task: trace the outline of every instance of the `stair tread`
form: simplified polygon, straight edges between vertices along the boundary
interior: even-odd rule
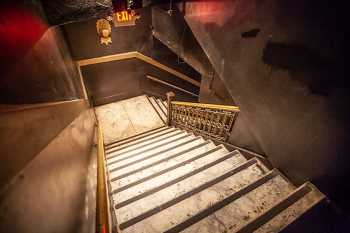
[[[157,133],[159,131],[165,130],[173,127],[166,126],[162,126],[139,134],[133,135],[129,137],[119,140],[111,142],[107,144],[105,144],[105,149],[107,149],[118,146],[122,144],[125,144],[132,141],[135,141],[142,138],[149,136],[149,135]]]
[[[149,97],[149,99],[151,103],[155,109],[158,113],[163,122],[166,122],[166,116],[161,109],[156,100],[154,97]]]
[[[171,156],[176,155],[181,151],[194,146],[205,142],[202,138],[198,137],[190,136],[190,137],[183,139],[179,140],[175,143],[170,144],[164,147],[160,147],[151,151],[146,152],[142,154],[143,158],[144,156],[154,156],[146,160],[136,164],[134,164],[125,168],[119,169],[110,174],[111,179],[112,178],[130,172],[132,172],[136,170],[145,166],[151,165],[158,161],[170,158]],[[109,172],[110,171],[117,166],[111,165],[109,165],[108,168]],[[184,144],[180,147],[179,144]],[[156,154],[156,156],[152,155]]]
[[[182,145],[187,144],[192,140],[195,140],[195,137],[192,135],[187,133],[185,134],[176,135],[179,136],[171,140],[164,140],[164,142],[159,144],[153,145],[150,146],[152,147],[145,147],[144,149],[136,151],[136,153],[131,152],[130,154],[128,153],[127,157],[122,159],[113,161],[113,163],[109,163],[108,166],[111,170],[118,170],[133,164],[147,160],[154,157],[161,157],[163,153],[169,150],[175,150]]]
[[[210,164],[216,161],[221,161],[217,164],[212,164],[217,166],[223,163],[230,163],[231,165],[238,164],[242,163],[241,158],[235,153],[227,153],[222,149],[214,152],[190,163],[185,164],[182,166],[169,172],[156,177],[155,178],[142,183],[131,188],[123,191],[114,196],[115,198],[115,204],[120,203],[134,196],[147,192],[147,191],[162,185],[166,183],[178,179],[176,178],[187,177],[186,174],[193,174],[190,176],[185,180],[190,180],[192,176],[205,172],[206,169],[203,171],[202,167],[206,168],[205,164],[206,165]],[[227,158],[226,160],[222,161],[219,159],[223,157]],[[229,154],[229,157],[224,157]],[[197,170],[199,172],[192,172]]]
[[[227,232],[235,232],[240,227],[266,209],[270,208],[275,203],[287,196],[294,188],[279,175],[270,180],[248,193],[207,217],[183,230],[183,232],[203,232],[207,233],[222,232],[222,230],[227,230]]]
[[[174,128],[173,127],[169,127],[165,126],[167,127],[162,127],[157,129],[153,131],[149,131],[142,134],[137,135],[127,138],[124,140],[118,141],[105,146],[105,148],[106,152],[111,151],[109,150],[116,149],[122,147],[131,145],[135,143],[137,143],[141,141],[150,139],[151,138],[156,137],[170,131],[174,130]]]
[[[130,155],[144,151],[163,144],[169,142],[171,142],[177,139],[182,138],[187,135],[187,136],[192,135],[182,130],[175,130],[177,131],[173,131],[161,136],[154,139],[130,146],[121,150],[115,151],[108,153],[107,157],[108,163],[121,160],[121,159],[130,157]]]
[[[219,164],[208,169],[193,176],[189,178],[166,188],[154,194],[132,203],[126,206],[116,210],[121,221],[119,221],[120,223],[124,222],[144,213],[153,208],[157,206],[170,201],[174,199],[182,194],[190,191],[197,187],[206,183],[212,180],[221,175],[226,173],[233,168],[238,166],[240,164],[235,164],[236,161],[234,159],[230,159],[225,163]],[[230,182],[234,180],[233,176],[205,190],[206,191],[211,192],[214,186],[215,190],[229,187]],[[215,201],[212,197],[207,201]],[[196,199],[196,194],[189,198],[193,198]],[[257,171],[256,174],[261,174],[261,171]],[[255,173],[250,175],[254,177]]]
[[[166,108],[167,108],[168,104],[167,105],[167,101],[162,101]]]
[[[156,99],[156,100],[158,104],[162,110],[165,116],[167,116],[167,110],[163,103],[161,99]]]
[[[167,112],[167,101],[162,101],[164,100],[160,99],[161,104],[163,105],[166,110],[166,114]]]
[[[263,176],[264,173],[260,169],[253,165],[205,189],[200,192],[193,195],[188,198],[161,211],[125,229],[124,232],[140,232],[141,229],[147,229],[142,232],[163,232],[172,227],[190,218],[200,212],[208,208],[213,204],[224,199],[227,196],[231,195],[236,192],[244,186]],[[261,191],[258,193],[264,193],[268,196],[267,190],[277,189],[274,185],[270,185],[268,189],[267,188],[263,189],[262,186],[257,188]],[[241,203],[243,198],[245,203],[252,203],[252,199],[244,196],[238,199]],[[197,231],[192,229],[190,232],[204,232],[202,231]],[[213,223],[211,218],[210,226]],[[212,232],[222,232],[220,231],[209,231]],[[221,172],[216,175],[223,174],[223,172]],[[125,222],[123,219],[119,220]]]
[[[170,171],[174,168],[181,166],[185,162],[195,158],[212,149],[216,146],[212,143],[210,143],[206,145],[196,149],[194,149],[186,153],[176,157],[163,163],[150,168],[144,170],[112,183],[112,186],[113,190],[114,190],[121,187],[132,184],[140,180],[144,180],[148,178],[148,179],[157,174]],[[245,161],[245,158],[241,155],[239,155],[241,162]],[[220,150],[222,150],[226,152],[228,151],[224,148]]]
[[[275,232],[279,232],[295,220],[322,200],[325,196],[312,186],[312,190],[292,204],[292,205],[287,208],[283,210],[278,214],[276,215],[269,221],[253,232],[256,233]],[[311,185],[306,183],[305,185]]]

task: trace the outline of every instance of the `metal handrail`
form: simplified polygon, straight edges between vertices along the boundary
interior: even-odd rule
[[[96,205],[97,217],[97,225],[96,225],[98,233],[110,233],[109,217],[108,204],[108,197],[106,179],[105,164],[105,160],[104,143],[102,130],[99,124],[97,128],[98,129],[98,133],[97,156],[97,201]]]
[[[196,103],[188,102],[172,101],[171,103],[175,105],[179,105],[193,107],[202,108],[211,109],[222,110],[238,112],[240,111],[239,107],[235,106],[222,105],[210,104]]]
[[[169,126],[171,125],[191,131],[207,137],[212,138],[218,141],[224,142],[228,141],[236,119],[240,111],[238,107],[234,106],[221,105],[185,102],[172,101],[176,95],[172,92],[167,93],[168,112],[167,119],[167,123]]]

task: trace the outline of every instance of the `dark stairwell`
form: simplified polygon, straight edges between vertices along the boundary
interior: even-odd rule
[[[341,3],[307,0],[302,2],[288,1],[229,0],[179,1],[129,1],[139,17],[134,26],[115,27],[110,20],[112,44],[102,45],[96,29],[97,20],[110,16],[128,1],[82,1],[35,0],[31,1],[2,1],[0,5],[0,232],[102,232],[109,229],[121,232],[318,232],[347,232],[349,228],[349,176],[347,146],[350,142],[349,83],[345,77],[345,8]],[[224,118],[214,118],[226,108],[235,113],[231,126],[223,127]],[[166,102],[168,92],[175,92],[175,100],[184,102]]]

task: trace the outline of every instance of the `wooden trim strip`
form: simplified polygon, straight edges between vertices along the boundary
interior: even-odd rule
[[[198,87],[200,87],[200,82],[197,81],[167,66],[157,61],[150,57],[144,55],[140,53],[138,53],[137,56],[137,58],[155,66],[160,69],[164,70],[190,83]]]
[[[154,77],[147,75],[147,79],[149,79],[158,83],[160,83],[175,89],[188,94],[196,97],[200,97],[196,94],[179,87],[164,81]]]
[[[74,99],[76,100],[59,101],[55,102],[51,102],[32,104],[17,104],[19,105],[13,104],[8,105],[6,104],[0,104],[0,113],[3,113],[21,111],[31,109],[41,108],[48,107],[52,107],[52,106],[64,104],[76,102],[83,102],[87,100],[81,99]]]
[[[235,106],[222,105],[210,104],[197,103],[187,102],[173,101],[170,103],[177,105],[187,106],[192,107],[206,108],[220,110],[224,110],[238,112],[240,111],[239,107]]]
[[[83,93],[84,99],[88,100],[88,96],[86,88],[82,74],[81,69],[78,63],[76,63],[76,65],[78,72],[81,85],[82,89],[83,89]]]
[[[198,87],[200,87],[200,82],[197,81],[184,74],[161,63],[152,58],[138,52],[134,51],[132,52],[123,53],[111,55],[99,57],[88,59],[79,60],[78,62],[79,66],[84,66],[102,63],[107,62],[123,60],[127,59],[136,58],[154,66],[167,72],[172,74],[177,77],[186,81]]]
[[[78,63],[79,66],[84,66],[96,64],[108,62],[115,61],[123,60],[127,59],[136,58],[137,56],[137,52],[126,52],[128,53],[123,53],[111,55],[103,56],[94,58],[79,60]]]
[[[97,226],[97,232],[100,233],[109,233],[110,231],[109,221],[108,202],[107,197],[108,199],[107,188],[106,179],[105,164],[104,143],[102,130],[100,126],[98,125],[98,136],[97,157],[98,155],[97,162],[97,221],[98,219]]]

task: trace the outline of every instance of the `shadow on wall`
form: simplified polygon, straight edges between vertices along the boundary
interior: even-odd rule
[[[269,65],[273,69],[278,69],[287,70],[290,74],[291,78],[302,83],[307,86],[312,94],[328,96],[335,88],[343,87],[347,84],[344,76],[340,73],[341,67],[338,66],[336,61],[325,57],[317,51],[313,50],[306,46],[301,44],[292,44],[272,42],[268,42],[264,50],[262,59],[265,64]]]
[[[82,91],[77,70],[71,58],[70,53],[59,29],[60,28],[49,28],[45,22],[37,12],[36,6],[20,4],[19,5],[1,6],[0,13],[0,104],[28,104],[58,101],[70,100],[78,98],[82,96]]]
[[[328,196],[346,209],[350,210],[350,203],[346,195],[350,190],[349,185],[345,182],[349,177],[349,165],[348,147],[350,140],[349,83],[345,77],[345,49],[344,30],[346,26],[347,8],[325,0],[317,1],[313,0],[297,1],[250,0],[244,1],[224,1],[186,2],[185,18],[232,96],[244,113],[240,114],[243,124],[238,121],[235,126],[240,126],[238,146],[245,142],[252,148],[261,148],[271,161],[296,183],[312,180]],[[242,140],[250,137],[249,130],[254,140]]]

